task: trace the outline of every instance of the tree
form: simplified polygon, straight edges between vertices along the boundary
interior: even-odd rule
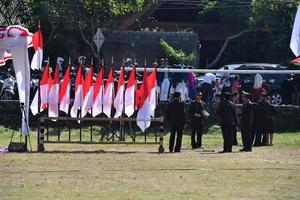
[[[172,64],[173,61],[174,63],[179,61],[183,58],[184,59],[188,62],[191,63],[195,57],[194,54],[195,53],[188,54],[182,51],[181,49],[177,50],[175,49],[171,46],[165,41],[162,38],[160,41],[160,44],[163,50],[165,55],[168,57]]]
[[[237,32],[238,33],[228,37],[214,60],[208,64],[208,68],[214,67],[222,57],[228,46],[231,42],[240,39],[246,35],[258,41],[252,41],[256,44],[254,50],[258,59],[263,59],[264,61],[284,63],[289,59],[289,42],[294,18],[298,4],[298,0],[288,0],[284,1],[270,0],[254,0],[239,5],[238,2],[224,1],[211,1],[206,4],[200,14],[200,20],[214,20],[214,22],[220,22],[234,24]],[[245,48],[237,44],[236,47]],[[254,33],[255,37],[251,37]]]
[[[89,45],[95,57],[100,61],[99,55],[97,53],[93,41],[93,37],[98,27],[103,27],[112,20],[117,20],[118,16],[127,15],[125,14],[141,11],[144,5],[144,0],[67,0],[38,0],[40,1],[32,0],[4,0],[0,2],[0,15],[3,20],[3,25],[22,24],[32,29],[36,29],[40,21],[41,27],[42,25],[43,34],[45,38],[45,48],[47,48],[47,44],[66,26],[79,29],[81,35],[84,42]],[[148,3],[153,3],[155,2],[147,0]]]

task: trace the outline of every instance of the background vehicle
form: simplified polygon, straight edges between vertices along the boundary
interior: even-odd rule
[[[267,91],[268,95],[270,96],[270,100],[272,104],[277,105],[279,105],[283,103],[290,103],[290,97],[291,93],[290,88],[290,83],[292,79],[292,75],[284,74],[261,74],[263,78],[264,82],[264,87]],[[238,64],[226,65],[230,68],[232,65],[232,70],[287,70],[288,68],[277,64],[257,63],[246,63],[242,64]],[[253,88],[255,74],[240,74],[240,76],[241,89],[250,92],[254,89]],[[232,73],[231,74],[230,78],[234,77]]]

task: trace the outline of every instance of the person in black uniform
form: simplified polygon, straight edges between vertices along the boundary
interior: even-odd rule
[[[257,128],[254,146],[259,146],[266,145],[268,144],[268,140],[269,124],[272,111],[273,108],[269,101],[266,98],[266,93],[261,93],[259,97],[259,101],[256,107],[256,118],[257,116],[256,127]]]
[[[249,99],[249,96],[250,94],[243,91],[242,93],[243,109],[242,107],[241,118],[241,132],[243,147],[244,148],[239,151],[252,151],[252,140],[253,114],[254,114],[253,110],[254,106]]]
[[[200,92],[198,92],[196,96],[196,100],[192,101],[189,108],[189,112],[191,119],[191,145],[193,149],[200,148],[202,148],[202,134],[203,120],[204,116],[203,115],[204,106],[204,102],[202,99],[202,93]],[[197,135],[197,138],[194,137]]]
[[[185,120],[184,104],[180,101],[180,95],[182,95],[178,92],[173,93],[173,101],[168,105],[167,112],[167,119],[170,124],[171,128],[171,133],[169,143],[169,152],[173,152],[175,137],[177,131],[177,135],[175,148],[175,152],[179,152],[181,151],[182,139],[183,129],[186,121]]]
[[[237,133],[238,119],[236,115],[234,121],[234,126],[232,132],[233,130],[232,137],[233,141],[232,142],[233,145],[238,145],[237,137]],[[231,98],[231,102],[235,104],[236,106],[237,102],[238,104],[239,98],[238,92],[234,92],[233,94],[232,92]]]
[[[224,142],[223,151],[218,152],[221,153],[232,152],[232,130],[234,127],[235,119],[236,115],[236,111],[235,104],[233,104],[230,100],[231,94],[227,92],[225,92],[223,98],[223,99],[219,105],[216,113],[221,119],[221,128]]]

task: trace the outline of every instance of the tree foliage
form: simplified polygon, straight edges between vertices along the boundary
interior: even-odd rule
[[[168,58],[171,62],[177,62],[181,59],[183,58],[189,63],[191,63],[195,57],[194,54],[194,53],[189,54],[182,51],[181,49],[177,50],[170,45],[165,41],[162,38],[160,41],[160,44],[164,52],[164,53]]]

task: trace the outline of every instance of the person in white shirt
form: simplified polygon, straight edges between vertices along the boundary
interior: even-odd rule
[[[216,78],[216,76],[212,73],[206,73],[204,77],[203,82],[201,88],[203,95],[205,103],[210,104],[212,103],[213,95],[213,88],[215,84]]]

